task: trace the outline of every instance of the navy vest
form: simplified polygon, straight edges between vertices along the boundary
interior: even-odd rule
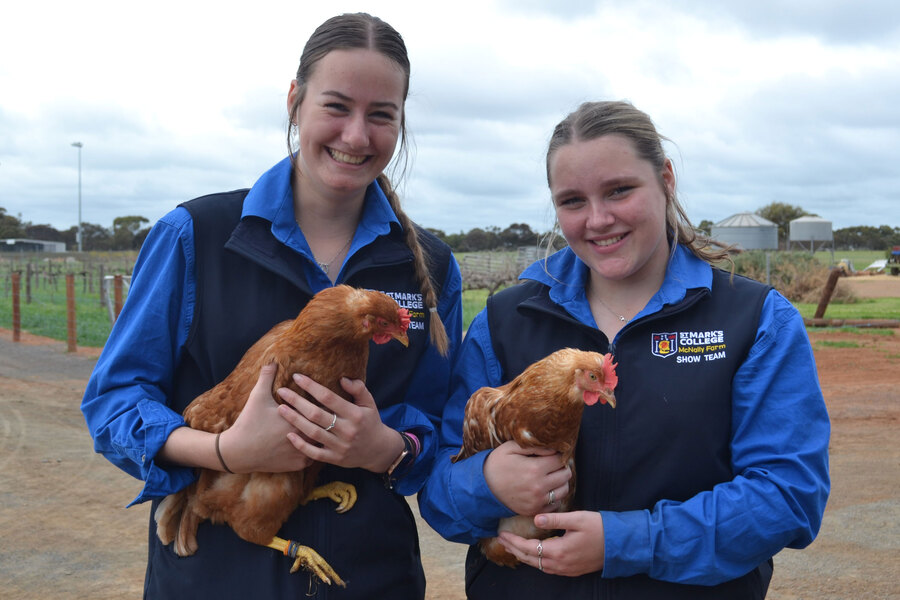
[[[278,534],[316,549],[349,584],[346,589],[320,584],[311,586],[306,571],[289,574],[291,560],[270,549],[240,540],[229,527],[202,522],[198,531],[199,552],[190,557],[179,557],[158,541],[152,516],[159,501],[152,502],[145,597],[162,599],[193,598],[277,598],[296,597],[369,599],[375,597],[424,598],[425,584],[414,517],[405,499],[384,486],[381,476],[364,470],[325,466],[319,482],[338,480],[356,485],[359,497],[355,507],[339,516],[330,501],[313,501],[294,512]],[[172,408],[180,413],[192,399],[225,378],[252,344],[276,323],[295,317],[312,296],[304,275],[305,259],[272,238],[269,221],[254,217],[240,218],[247,189],[198,198],[182,205],[192,214],[195,239],[197,295],[192,324],[170,395]],[[357,287],[413,294],[420,293],[412,263],[413,257],[396,226],[390,235],[381,237],[349,260],[345,283]],[[380,408],[402,402],[410,377],[429,342],[428,319],[422,313],[420,328],[408,330],[410,344],[407,349],[397,344],[371,345],[366,384]],[[418,228],[419,240],[434,266],[432,277],[439,293],[451,259],[450,249],[426,231]]]
[[[714,270],[712,290],[690,289],[682,302],[626,325],[613,348],[602,332],[579,322],[550,300],[548,286],[528,280],[493,296],[488,300],[487,313],[493,347],[504,373],[504,382],[512,379],[532,363],[561,348],[569,347],[614,354],[618,377],[616,409],[601,404],[585,407],[576,454],[577,474],[576,509],[621,511],[649,509],[660,499],[682,501],[733,478],[730,461],[732,379],[754,343],[760,311],[769,288],[749,279]],[[599,573],[572,578],[544,574],[535,569],[511,569],[490,563],[474,545],[467,556],[466,577],[468,598],[571,598],[710,599],[735,600],[764,598],[771,575],[771,560],[741,578],[713,587],[676,584],[639,576],[603,580]],[[740,303],[748,310],[733,310]]]

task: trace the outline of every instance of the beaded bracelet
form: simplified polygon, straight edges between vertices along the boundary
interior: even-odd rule
[[[421,451],[421,445],[419,440],[417,436],[411,432],[401,432],[401,435],[407,436],[411,441],[414,447],[413,451],[414,457],[418,457]]]

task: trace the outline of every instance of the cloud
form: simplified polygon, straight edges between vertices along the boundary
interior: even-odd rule
[[[109,227],[115,217],[134,213],[155,221],[178,203],[199,195],[247,186],[285,154],[286,93],[305,39],[327,17],[343,11],[373,10],[403,33],[413,62],[407,117],[414,149],[411,167],[401,187],[407,211],[423,225],[450,232],[522,222],[546,231],[552,222],[543,164],[547,141],[554,124],[585,100],[628,99],[652,116],[660,131],[671,138],[682,198],[693,221],[716,220],[781,200],[834,220],[835,228],[864,224],[900,226],[896,202],[900,176],[891,161],[900,151],[900,116],[895,105],[900,93],[900,5],[884,1],[856,4],[835,0],[755,3],[643,0],[633,2],[465,0],[452,4],[419,4],[386,0],[375,9],[353,0],[311,5],[265,0],[252,12],[225,11],[212,2],[180,3],[163,0],[152,9],[116,2],[14,4],[4,15],[7,27],[0,41],[0,94],[0,206],[28,221],[67,229],[77,222],[77,153],[70,143],[82,141],[83,220]]]
[[[890,0],[875,0],[862,3],[848,2],[844,0],[793,0],[789,2],[778,0],[758,0],[754,2],[707,2],[703,0],[686,0],[677,4],[680,10],[719,22],[731,23],[758,36],[765,37],[808,35],[817,37],[828,43],[845,44],[877,44],[884,40],[895,39],[900,29],[900,5]]]
[[[549,2],[542,0],[501,0],[498,5],[503,10],[532,14],[550,16],[563,20],[571,21],[586,17],[595,13],[598,5],[603,3],[592,0],[556,0]]]

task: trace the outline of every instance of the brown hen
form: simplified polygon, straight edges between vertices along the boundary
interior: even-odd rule
[[[507,441],[514,441],[523,447],[541,447],[556,450],[573,471],[569,494],[560,504],[559,511],[570,510],[575,487],[575,467],[573,458],[584,407],[599,402],[615,407],[614,389],[617,381],[613,356],[567,348],[557,351],[531,365],[510,382],[497,388],[483,387],[473,393],[466,405],[463,426],[463,446],[453,461],[461,460],[483,450],[495,448]],[[531,515],[518,515],[500,520],[498,531],[509,531],[526,538],[546,539],[553,532],[536,528]],[[486,557],[500,565],[515,566],[519,561],[501,545],[497,538],[483,538],[479,544]]]
[[[340,385],[341,378],[365,380],[370,340],[380,344],[395,339],[408,346],[406,331],[410,321],[408,312],[386,294],[340,285],[318,292],[294,319],[278,323],[248,350],[234,369],[222,382],[193,400],[184,411],[184,419],[191,428],[215,433],[222,432],[232,426],[242,410],[263,366],[274,362],[278,366],[272,390],[275,400],[281,402],[274,391],[287,386],[306,398],[313,399],[293,382],[292,374],[302,373],[348,400],[353,400]],[[189,556],[197,551],[196,529],[203,520],[227,524],[244,540],[281,551],[295,559],[291,572],[303,566],[324,582],[345,586],[338,574],[312,549],[275,536],[282,525],[297,507],[313,499],[329,497],[338,503],[337,512],[346,512],[356,501],[356,491],[352,485],[335,481],[315,489],[316,480],[323,464],[315,462],[302,471],[283,473],[229,473],[199,468],[198,480],[186,488],[163,499],[156,511],[157,535],[164,544],[175,542],[174,550],[180,556]]]

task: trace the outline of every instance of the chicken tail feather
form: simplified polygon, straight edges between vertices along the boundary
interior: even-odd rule
[[[154,517],[157,524],[157,535],[163,544],[167,545],[172,542],[175,538],[181,518],[186,502],[186,494],[183,490],[167,496],[158,504]]]
[[[505,547],[499,542],[498,538],[487,538],[480,540],[479,545],[485,557],[498,565],[515,568],[520,562],[514,555],[507,551]]]
[[[201,519],[191,508],[189,502],[185,509],[182,510],[174,546],[175,553],[180,556],[189,556],[194,554],[198,550],[198,545],[196,535]]]
[[[176,493],[165,497],[157,507],[154,516],[157,523],[157,535],[164,546],[174,542],[174,550],[178,556],[189,556],[194,554],[198,548],[196,537],[196,532],[200,522],[199,516],[191,508],[187,488]]]

